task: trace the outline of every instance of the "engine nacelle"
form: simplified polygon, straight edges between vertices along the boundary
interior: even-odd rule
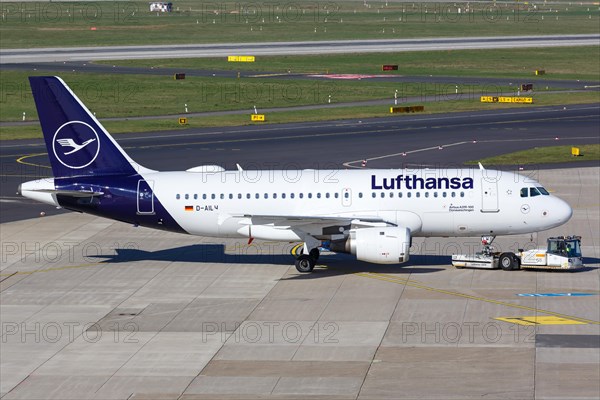
[[[350,236],[345,242],[332,242],[330,247],[332,251],[343,252],[347,252],[356,255],[357,259],[363,261],[380,264],[394,264],[407,262],[409,259],[409,251],[411,239],[410,233],[410,229],[402,227],[374,227],[370,228],[350,229]]]

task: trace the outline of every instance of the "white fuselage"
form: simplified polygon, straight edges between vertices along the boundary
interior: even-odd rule
[[[553,195],[522,196],[522,189],[542,186],[529,178],[510,172],[473,169],[417,169],[411,170],[296,170],[226,171],[205,173],[187,172],[162,172],[143,174],[144,179],[153,187],[155,196],[184,229],[191,234],[224,237],[248,237],[248,225],[254,226],[253,237],[274,240],[302,240],[301,236],[295,235],[293,229],[283,229],[271,220],[260,221],[256,216],[281,216],[287,219],[295,217],[341,217],[361,220],[380,219],[386,223],[409,228],[413,236],[455,236],[500,235],[535,232],[558,226],[570,218],[572,211],[568,204]]]

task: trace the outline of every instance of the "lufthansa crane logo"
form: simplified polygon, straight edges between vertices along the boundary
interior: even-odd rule
[[[81,121],[70,121],[60,126],[55,133],[53,139],[53,151],[58,161],[66,167],[73,169],[79,169],[87,167],[96,160],[100,150],[100,143],[98,133],[88,124]]]

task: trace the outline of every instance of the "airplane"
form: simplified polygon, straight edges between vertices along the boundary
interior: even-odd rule
[[[246,238],[250,244],[254,239],[304,243],[295,263],[296,269],[303,274],[313,271],[324,244],[332,251],[354,254],[358,260],[381,264],[399,264],[408,262],[412,237],[452,237],[481,236],[485,238],[542,231],[561,225],[570,219],[573,210],[566,202],[551,194],[535,180],[517,173],[479,168],[449,169],[245,170],[238,165],[236,170],[228,170],[216,165],[203,165],[183,171],[160,172],[142,166],[131,159],[60,77],[29,77],[54,177],[21,183],[17,192],[24,197],[78,212],[87,213],[145,227],[186,234],[225,238]]]

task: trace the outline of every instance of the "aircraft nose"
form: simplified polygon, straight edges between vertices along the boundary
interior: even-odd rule
[[[569,204],[563,200],[556,197],[552,208],[550,211],[553,215],[554,219],[560,224],[564,224],[572,217],[573,211]]]

